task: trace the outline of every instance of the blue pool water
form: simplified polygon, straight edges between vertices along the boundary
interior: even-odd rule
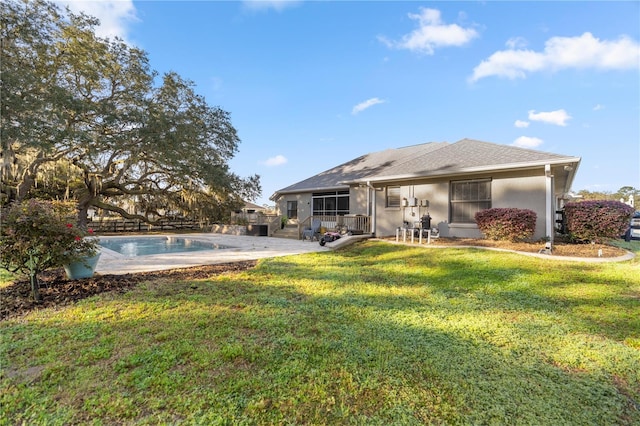
[[[133,237],[129,238],[124,238],[100,239],[100,246],[117,252],[128,257],[174,253],[192,252],[197,251],[233,248],[231,247],[209,242],[205,242],[183,237]]]

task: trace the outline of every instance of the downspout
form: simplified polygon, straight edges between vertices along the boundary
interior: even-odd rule
[[[376,229],[376,188],[371,185],[370,181],[366,181],[367,189],[367,206],[368,208],[367,213],[371,219],[371,229],[370,231],[373,237],[375,237]],[[373,190],[373,200],[371,200],[371,193]]]
[[[545,164],[545,171],[546,203],[546,222],[545,229],[546,235],[549,239],[547,244],[548,248],[551,248],[554,242],[554,233],[555,235],[554,227],[555,209],[553,183],[553,179],[554,177],[551,172],[551,168],[550,164]]]

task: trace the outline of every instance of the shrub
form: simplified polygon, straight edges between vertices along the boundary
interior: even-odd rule
[[[505,208],[493,208],[477,212],[475,216],[476,223],[487,239],[498,240],[521,241],[531,239],[535,230],[537,214],[529,209]]]
[[[618,201],[598,200],[589,200],[591,201],[573,202],[567,203],[564,208],[568,235],[571,240],[577,242],[602,242],[602,240],[609,238],[618,238],[625,233],[629,225],[634,208]]]
[[[31,291],[35,300],[40,300],[38,274],[50,268],[60,267],[65,264],[90,256],[98,254],[97,239],[85,238],[92,231],[85,231],[72,224],[75,217],[73,204],[32,199],[22,202],[16,202],[12,204],[3,220],[0,230],[0,244],[2,248],[0,255],[0,266],[12,272],[26,273],[30,277]]]

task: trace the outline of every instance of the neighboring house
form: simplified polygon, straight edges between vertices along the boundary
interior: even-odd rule
[[[250,202],[245,202],[245,204],[242,208],[231,213],[231,217],[236,219],[240,218],[247,221],[251,223],[261,222],[261,216],[262,216],[274,213],[271,209],[265,206],[261,206]]]
[[[581,159],[574,157],[467,139],[455,143],[433,142],[367,154],[277,191],[272,196],[279,214],[299,219],[300,223],[309,223],[311,217],[321,217],[327,226],[354,215],[368,217],[366,232],[382,237],[395,235],[396,229],[406,222],[412,225],[428,214],[432,217],[431,226],[437,227],[442,237],[482,238],[473,217],[477,211],[492,208],[519,208],[532,210],[538,215],[534,239],[548,238],[553,240],[556,223],[556,210],[561,208],[568,194]]]

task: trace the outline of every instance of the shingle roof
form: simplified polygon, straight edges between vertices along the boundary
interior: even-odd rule
[[[276,192],[298,192],[308,190],[329,189],[342,188],[346,186],[340,182],[363,179],[372,176],[376,176],[382,173],[387,169],[404,163],[414,157],[423,155],[447,144],[446,142],[433,142],[396,149],[389,149],[364,155],[313,176],[282,189]]]
[[[347,186],[345,182],[427,176],[454,174],[474,170],[496,170],[552,163],[579,161],[579,158],[468,139],[464,139],[454,143],[434,142],[366,154],[350,161],[277,191],[275,195],[279,193],[300,192],[342,188]]]
[[[428,175],[458,173],[467,170],[476,168],[491,169],[511,168],[518,165],[522,166],[550,162],[567,161],[572,158],[562,155],[468,139],[464,139],[452,144],[448,144],[435,152],[414,157],[406,163],[385,169],[378,177],[384,177],[408,175]]]

